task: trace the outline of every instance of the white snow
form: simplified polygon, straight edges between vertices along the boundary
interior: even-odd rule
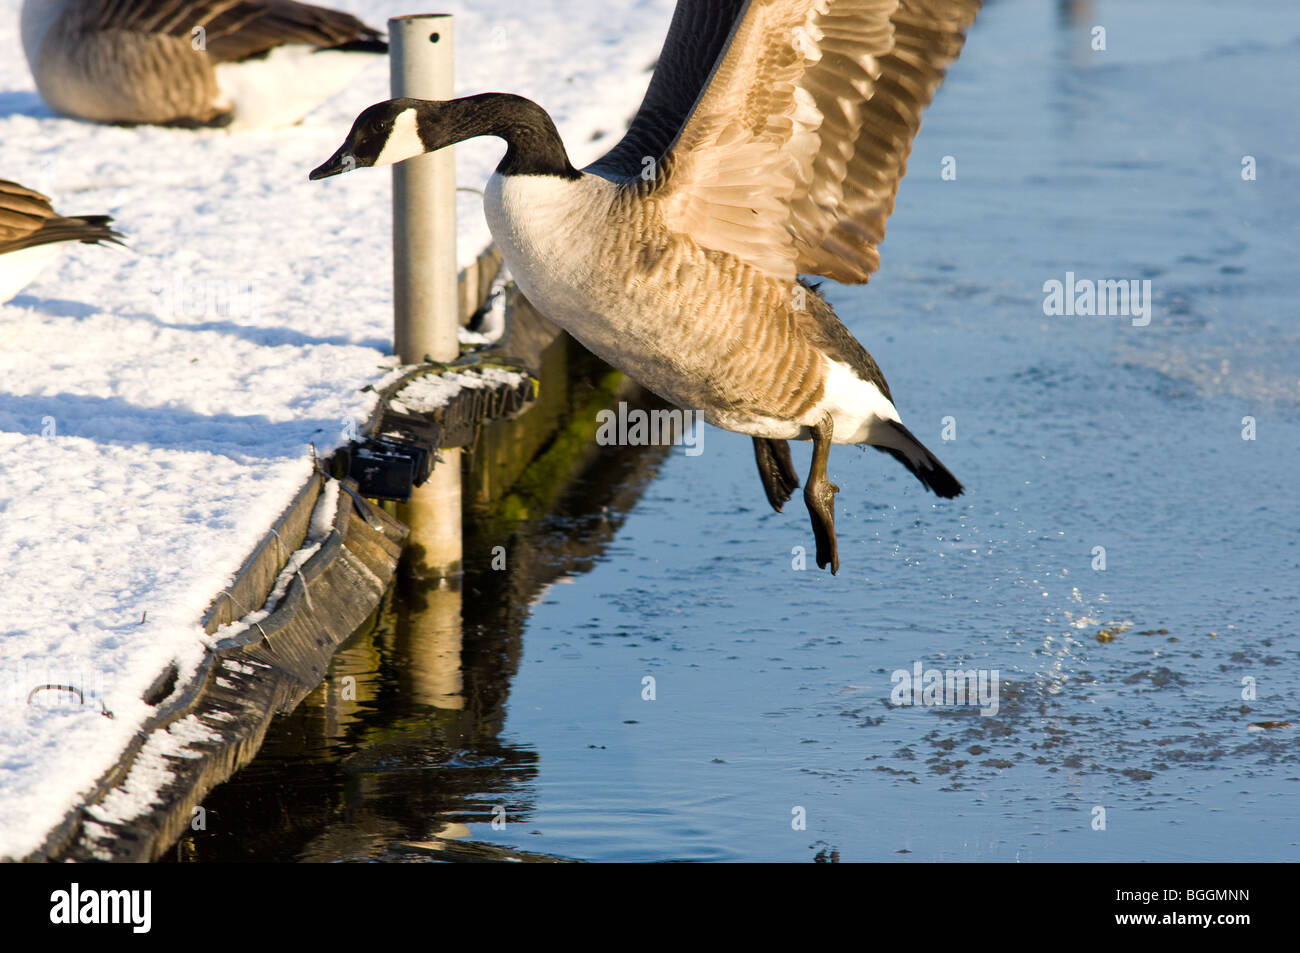
[[[463,371],[450,371],[440,374],[428,374],[414,379],[404,386],[389,402],[389,406],[396,410],[411,413],[427,413],[445,405],[450,398],[465,388],[496,387],[502,385],[515,387],[527,380],[527,375],[500,367],[484,366],[469,368]]]
[[[0,858],[25,856],[112,764],[152,710],[140,697],[158,674],[175,661],[183,684],[211,643],[198,619],[312,472],[309,444],[326,454],[373,411],[374,394],[361,388],[391,379],[390,172],[363,170],[312,184],[306,174],[338,148],[358,111],[387,97],[387,72],[381,61],[294,128],[252,133],[99,126],[54,116],[37,97],[19,44],[19,0],[0,2],[0,175],[49,194],[60,213],[111,213],[130,248],[72,246],[0,311],[0,636]],[[535,98],[552,112],[578,166],[612,145],[638,103],[671,15],[672,0],[634,0],[613,4],[482,1],[441,4],[456,16],[458,94],[505,89]],[[503,149],[496,140],[480,140],[457,149],[461,264],[468,265],[488,242],[480,191]],[[331,0],[374,25],[414,10],[408,3]],[[163,762],[203,733],[179,735],[179,725],[147,748]],[[149,803],[148,784],[105,806],[105,816],[120,817]],[[75,683],[85,695],[45,690],[27,704],[32,687]]]
[[[202,757],[202,751],[191,746],[221,740],[220,733],[203,724],[199,716],[191,714],[165,727],[155,729],[141,747],[128,775],[122,784],[108,793],[101,803],[91,808],[88,813],[95,819],[85,822],[91,836],[109,837],[109,829],[99,822],[123,823],[147,811],[157,800],[156,793],[171,777],[170,758],[193,759]]]

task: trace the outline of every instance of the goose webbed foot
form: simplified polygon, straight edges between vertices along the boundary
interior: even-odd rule
[[[817,550],[816,557],[818,568],[824,568],[829,564],[833,575],[839,570],[837,543],[834,527],[834,495],[840,489],[827,478],[827,466],[833,431],[833,426],[830,416],[825,416],[821,423],[812,428],[813,458],[807,483],[804,490],[805,501],[808,508],[815,537]]]
[[[775,511],[779,512],[800,484],[791,459],[787,440],[761,438],[755,437],[753,441],[757,465],[767,498]]]

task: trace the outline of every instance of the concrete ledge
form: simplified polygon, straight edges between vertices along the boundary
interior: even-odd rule
[[[204,631],[211,635],[221,626],[232,623],[262,605],[271,591],[277,576],[293,552],[299,548],[306,536],[312,513],[323,484],[323,476],[314,473],[269,532],[245,561],[229,589],[218,594],[202,619]]]

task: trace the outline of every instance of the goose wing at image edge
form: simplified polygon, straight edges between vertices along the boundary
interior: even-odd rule
[[[55,213],[48,198],[40,193],[8,180],[0,180],[0,254],[45,244],[66,241],[96,242],[105,241],[120,244],[121,235],[108,226],[112,219],[104,215],[65,217]]]

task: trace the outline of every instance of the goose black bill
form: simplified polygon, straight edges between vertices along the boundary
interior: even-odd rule
[[[343,146],[331,158],[312,171],[309,176],[309,180],[317,180],[343,173],[356,168],[359,164],[347,148]]]

